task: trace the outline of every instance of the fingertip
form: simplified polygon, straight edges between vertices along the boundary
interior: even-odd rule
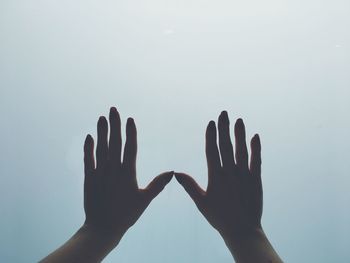
[[[257,139],[257,142],[260,142],[260,138],[259,134],[255,134],[254,137],[256,141]]]
[[[245,133],[245,128],[244,123],[242,119],[243,118],[238,118],[236,121],[234,129],[235,130],[235,134],[238,135],[242,135],[240,134],[244,135]]]
[[[255,134],[252,139],[251,142],[252,146],[258,147],[262,146],[260,144],[260,138],[258,134]]]
[[[118,112],[116,108],[117,107],[110,107],[110,111],[109,116],[110,120],[112,118],[116,118],[118,114]]]
[[[251,155],[250,170],[253,175],[260,176],[261,174],[261,169],[260,167],[262,162],[261,159],[261,151],[260,138],[258,134],[255,134],[252,139],[251,142]]]
[[[127,120],[126,127],[126,129],[130,131],[134,130],[135,132],[136,128],[135,122],[133,118],[129,117]]]
[[[208,124],[208,128],[211,129],[215,129],[216,126],[215,121],[211,120]]]
[[[229,120],[228,116],[228,112],[225,110],[223,110],[220,115],[219,118],[223,120],[224,121],[228,121]]]
[[[208,124],[206,131],[207,137],[208,135],[211,136],[216,133],[216,125],[215,121],[211,120]]]
[[[230,131],[226,130],[230,128],[229,127],[230,124],[227,111],[222,111],[218,119],[218,129],[220,134],[218,135],[224,135],[224,132],[228,133]]]
[[[86,153],[90,148],[90,144],[88,140],[88,137],[86,137],[84,144],[83,151],[84,149],[84,153]]]
[[[99,143],[100,142],[105,143],[107,142],[108,124],[106,118],[104,116],[100,116],[97,125],[97,129],[98,145]]]
[[[182,185],[187,181],[189,181],[187,180],[192,178],[188,175],[184,173],[179,173],[175,172],[174,175],[177,181]]]
[[[166,172],[164,175],[165,178],[167,183],[169,183],[173,177],[174,173],[174,171],[168,171],[170,172]]]
[[[91,135],[89,134],[87,134],[85,141],[85,143],[91,143],[91,142],[93,139]]]
[[[219,130],[221,128],[226,121],[225,119],[224,112],[221,112],[221,113],[218,118],[218,124]]]
[[[104,127],[108,125],[107,122],[107,121],[105,117],[106,116],[100,116],[98,120],[98,126],[100,127]]]
[[[171,172],[166,172],[159,175],[155,177],[143,191],[149,195],[150,199],[148,200],[151,200],[159,194],[171,180],[173,176],[173,171],[169,171]]]
[[[84,145],[84,159],[85,171],[88,172],[94,169],[94,154],[93,156],[94,142],[92,137],[89,133],[86,137]]]
[[[100,116],[99,119],[100,122],[106,121],[106,120],[105,116]]]
[[[93,146],[93,137],[89,134],[88,134],[85,139],[84,146],[85,151],[91,149]]]
[[[175,171],[174,175],[177,181],[181,184],[183,183],[183,178],[181,173],[176,173]]]
[[[127,119],[127,125],[130,125],[134,123],[134,119],[130,117]]]
[[[202,198],[205,194],[204,190],[202,189],[192,177],[186,174],[182,173],[175,173],[175,177],[176,179],[179,183],[189,195],[199,208]]]
[[[238,118],[236,121],[236,125],[239,126],[243,126],[244,124],[243,119],[242,118]]]

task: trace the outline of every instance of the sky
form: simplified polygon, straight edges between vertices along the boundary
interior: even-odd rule
[[[348,243],[350,232],[349,188],[350,76],[350,2],[346,0],[248,0],[244,1],[232,0],[150,0],[146,1],[126,0],[77,1],[59,0],[0,0],[0,216],[0,262],[36,262],[58,247],[74,234],[84,221],[83,198],[83,144],[86,134],[96,135],[96,123],[99,115],[107,115],[110,106],[117,106],[124,126],[128,116],[134,117],[137,126],[139,147],[137,167],[139,186],[144,187],[155,176],[164,171],[173,170],[189,173],[205,188],[207,180],[204,140],[205,129],[208,122],[216,119],[222,110],[227,110],[233,124],[239,116],[245,120],[248,138],[259,132],[262,142],[264,205],[262,224],[272,244],[285,262],[350,262]],[[204,263],[214,262],[231,263],[232,258],[219,234],[209,225],[179,184],[174,179],[151,204],[139,220],[126,234],[116,249],[110,253],[103,262]]]

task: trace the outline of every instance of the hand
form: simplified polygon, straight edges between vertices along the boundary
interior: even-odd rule
[[[135,124],[133,118],[128,118],[126,126],[126,141],[124,149],[123,161],[121,161],[121,149],[122,145],[120,116],[116,108],[111,107],[109,117],[110,127],[109,144],[107,139],[108,129],[108,124],[105,117],[100,117],[97,126],[97,139],[96,156],[97,162],[95,168],[94,153],[94,143],[93,139],[89,134],[86,138],[84,149],[85,178],[84,189],[84,205],[86,217],[84,227],[103,233],[110,235],[119,235],[123,233],[135,223],[152,200],[152,199],[158,195],[169,182],[173,176],[173,172],[164,173],[158,176],[144,189],[139,189],[137,184],[136,173],[137,133]]]
[[[67,242],[39,262],[48,263],[65,262],[69,263],[82,262],[90,263],[100,262],[119,242],[124,234],[138,219],[154,197],[156,197],[169,182],[173,176],[173,172],[164,173],[154,178],[152,182],[144,189],[138,189],[136,177],[136,164],[137,142],[136,126],[132,118],[128,119],[126,127],[126,141],[124,149],[123,161],[121,161],[121,126],[119,114],[115,108],[111,108],[109,118],[110,124],[109,143],[107,138],[108,130],[108,124],[105,117],[100,117],[97,126],[97,142],[96,155],[97,163],[95,167],[94,152],[94,140],[89,134],[86,138],[84,148],[85,179],[84,184],[84,205],[86,217],[84,224]]]
[[[252,158],[248,169],[248,156],[245,138],[245,129],[243,121],[239,118],[236,122],[235,127],[236,151],[234,156],[229,130],[229,119],[225,111],[220,114],[218,122],[220,154],[217,145],[217,139],[215,122],[211,121],[208,125],[206,133],[206,151],[208,170],[208,185],[206,191],[202,190],[194,180],[188,175],[180,173],[175,173],[176,179],[180,182],[191,197],[199,209],[213,227],[218,230],[220,234],[224,236],[229,234],[240,235],[261,229],[262,201],[262,191],[260,171],[261,160],[260,155],[260,143],[259,136],[255,135],[251,142]],[[222,164],[220,159],[221,154]]]
[[[238,119],[235,124],[234,130],[235,138],[235,155],[230,137],[228,113],[224,110],[219,117],[218,121],[219,141],[219,150],[217,144],[217,139],[216,126],[214,121],[209,122],[206,132],[206,152],[208,171],[208,185],[206,191],[201,188],[192,177],[183,173],[175,173],[175,177],[184,188],[193,200],[200,211],[214,228],[221,234],[236,260],[240,262],[281,262],[279,258],[268,241],[262,229],[261,223],[262,209],[261,157],[261,149],[259,136],[256,134],[251,141],[251,154],[250,165],[248,165],[248,155],[245,137],[245,128],[242,119]]]

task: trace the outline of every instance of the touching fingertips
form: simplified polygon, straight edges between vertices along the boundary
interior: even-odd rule
[[[164,180],[166,184],[170,182],[173,176],[174,172],[172,170],[171,172],[167,172],[164,177]]]
[[[181,184],[183,184],[184,180],[183,176],[180,175],[182,174],[176,173],[174,174],[177,181]]]

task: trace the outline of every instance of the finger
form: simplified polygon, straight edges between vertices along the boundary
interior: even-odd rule
[[[175,173],[175,177],[178,182],[182,185],[185,190],[189,195],[197,206],[199,208],[201,207],[203,198],[205,194],[205,192],[196,182],[192,177],[186,174],[182,173]]]
[[[224,170],[231,170],[231,169],[234,165],[234,159],[233,148],[230,136],[229,125],[229,120],[228,115],[226,111],[223,111],[220,115],[218,121],[219,141],[219,145],[221,156],[223,166]]]
[[[261,148],[260,139],[258,134],[255,134],[251,141],[251,154],[250,167],[250,171],[253,176],[260,176],[261,174]]]
[[[116,108],[115,107],[111,107],[109,116],[110,126],[109,150],[109,158],[111,161],[111,163],[117,167],[120,167],[121,163],[121,146],[122,142],[121,135],[121,123],[120,116]]]
[[[91,203],[91,196],[93,195],[94,183],[94,177],[93,172],[95,168],[94,151],[94,143],[93,139],[91,135],[87,135],[84,145],[84,171],[85,176],[84,177],[84,206],[86,210],[84,211],[88,210]]]
[[[137,146],[137,132],[135,124],[133,119],[132,118],[128,118],[126,128],[126,141],[124,150],[123,163],[123,167],[125,170],[133,175],[136,175],[136,166]]]
[[[171,180],[173,176],[174,172],[172,171],[168,172],[166,172],[161,174],[154,178],[144,190],[144,191],[146,194],[149,201],[149,202],[153,200],[164,188]]]
[[[214,121],[210,121],[207,127],[206,134],[206,153],[208,170],[209,178],[209,183],[212,179],[213,175],[219,173],[221,166],[220,158],[218,149],[217,144],[217,138],[215,122]]]
[[[103,116],[101,116],[98,121],[97,128],[97,145],[96,149],[97,169],[98,169],[105,166],[107,162],[108,156],[108,147],[107,140],[108,128],[108,124],[106,118]]]
[[[255,134],[251,141],[251,151],[250,170],[251,178],[253,183],[251,188],[252,192],[252,198],[254,198],[259,207],[262,208],[263,191],[262,187],[261,174],[261,148],[260,139],[258,135],[259,134]],[[260,212],[260,216],[261,218],[262,209]]]
[[[239,168],[244,171],[248,170],[248,155],[245,137],[245,127],[242,119],[238,119],[236,122],[235,127],[235,139],[236,151],[235,155],[236,159],[236,163]]]
[[[93,149],[94,151],[94,143],[93,139],[90,134],[86,136],[86,137],[84,145],[84,167],[85,175],[91,175],[93,171],[95,168],[95,163]]]

